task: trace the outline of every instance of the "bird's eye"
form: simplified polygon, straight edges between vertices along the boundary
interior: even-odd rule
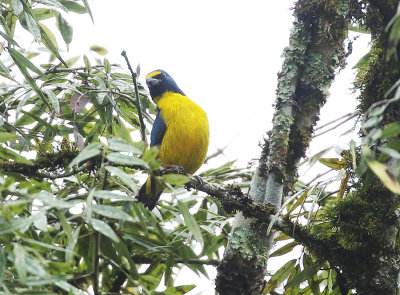
[[[166,78],[166,76],[163,72],[160,76],[161,81],[162,80]]]

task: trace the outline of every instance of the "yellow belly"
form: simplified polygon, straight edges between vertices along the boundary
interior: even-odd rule
[[[187,173],[193,174],[203,163],[207,154],[209,139],[209,128],[207,116],[201,108],[187,97],[176,93],[166,92],[158,99],[157,104],[160,109],[163,118],[167,128],[160,147],[159,157],[163,165],[175,165],[182,166]]]

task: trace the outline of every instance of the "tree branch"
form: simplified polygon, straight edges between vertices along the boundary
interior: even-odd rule
[[[145,126],[143,119],[142,110],[141,110],[139,93],[138,88],[137,79],[137,73],[133,71],[132,67],[131,66],[125,50],[121,51],[121,55],[125,58],[126,62],[131,74],[135,90],[135,95],[136,99],[135,101],[135,105],[137,109],[139,120],[140,121],[141,133],[142,141],[146,143]]]

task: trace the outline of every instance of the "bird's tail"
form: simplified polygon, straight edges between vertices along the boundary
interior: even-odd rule
[[[150,176],[140,189],[137,197],[139,202],[143,203],[145,207],[146,207],[150,210],[154,209],[155,206],[161,194],[164,189],[163,185],[157,182],[155,177],[154,176]]]

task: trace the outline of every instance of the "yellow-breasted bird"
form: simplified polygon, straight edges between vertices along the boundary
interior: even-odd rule
[[[146,81],[153,101],[157,104],[159,112],[155,120],[151,133],[151,139],[150,146],[160,146],[158,158],[163,166],[173,165],[182,166],[187,173],[192,174],[197,171],[204,161],[207,153],[209,140],[209,126],[207,116],[202,108],[187,97],[168,73],[162,70],[156,70],[146,75]],[[146,182],[141,188],[138,195],[138,200],[143,203],[148,209],[152,210],[155,206],[164,188],[162,185],[156,182],[154,177],[149,177]]]

